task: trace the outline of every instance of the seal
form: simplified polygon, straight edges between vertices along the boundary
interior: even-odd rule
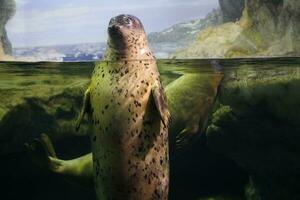
[[[186,153],[194,155],[196,159],[198,153],[197,149],[202,141],[198,139],[204,133],[207,126],[211,111],[218,95],[218,89],[222,80],[223,75],[216,70],[209,73],[202,74],[200,73],[187,73],[182,75],[177,79],[168,84],[165,89],[168,102],[168,107],[172,117],[172,122],[169,128],[170,163],[171,167],[171,179],[172,185],[177,185],[176,179],[172,178],[172,173],[181,173],[177,170],[186,170],[191,166],[187,166]],[[92,155],[88,154],[81,157],[70,160],[62,160],[57,158],[54,150],[51,141],[45,134],[40,139],[36,139],[30,146],[37,146],[44,151],[38,151],[32,148],[32,147],[28,149],[33,161],[37,164],[43,163],[41,167],[45,169],[49,169],[53,172],[74,183],[82,186],[93,187],[93,182]],[[197,181],[199,177],[195,174],[188,179]]]
[[[186,73],[166,86],[166,93],[170,112],[172,116],[172,125],[169,129],[170,155],[172,160],[177,158],[177,156],[190,149],[193,145],[205,131],[209,121],[211,112],[217,96],[219,86],[223,78],[222,74],[214,70],[210,73]]]
[[[207,126],[210,114],[218,94],[218,89],[223,78],[223,74],[219,72],[221,66],[217,66],[215,70],[203,74],[199,72],[191,73],[184,73],[178,78],[167,85],[165,90],[168,101],[168,107],[172,117],[172,122],[169,128],[170,164],[171,162],[172,172],[189,169],[192,166],[187,166],[186,153],[197,156],[198,152],[197,148],[200,144],[198,138],[204,133]],[[40,149],[46,149],[38,152],[29,146],[29,152],[33,157],[33,161],[38,164],[44,163],[42,167],[50,169],[53,172],[61,175],[68,180],[78,184],[91,186],[95,184],[92,180],[93,174],[93,160],[91,154],[70,160],[62,160],[57,158],[54,153],[46,153],[49,152],[54,152],[50,139],[42,135],[41,139],[34,140],[34,146],[40,146]],[[144,60],[138,60],[135,47],[129,51],[122,48],[123,52],[127,52],[125,55],[116,50],[116,48],[108,48],[105,61],[97,65],[93,77],[92,84],[96,85],[102,83],[96,80],[100,77],[107,76],[112,68],[102,71],[102,67],[115,66],[119,63],[121,67],[123,65],[134,64],[142,66],[148,62],[153,63],[153,54],[143,55]],[[95,112],[91,104],[91,97],[92,95],[90,86],[85,95],[84,106],[79,118],[79,122],[82,120],[85,113],[91,114]],[[121,97],[116,96],[116,98],[106,99],[96,102],[98,107],[101,107],[100,102],[106,102],[100,113],[101,117],[103,109],[103,115],[111,109],[110,101]],[[140,52],[150,52],[149,48],[142,45],[139,49]],[[189,179],[197,181],[200,177],[196,173]],[[113,40],[109,37],[109,44],[113,47],[121,44],[114,44]],[[172,178],[172,173],[171,174],[172,185],[176,185],[176,179]],[[100,124],[100,120],[92,119],[93,123]],[[92,137],[92,139],[97,141],[100,137]],[[123,71],[119,71],[119,75],[116,74],[119,78]],[[127,99],[119,103],[123,105],[123,102],[127,102]],[[100,93],[106,91],[93,91]],[[132,118],[127,119],[128,123],[131,119],[134,122]],[[100,169],[94,166],[96,171]],[[131,93],[127,93],[128,98]],[[116,125],[116,129],[121,128]],[[79,128],[80,123],[76,126]],[[127,84],[128,88],[131,84]],[[124,124],[123,120],[120,124]],[[120,147],[119,143],[116,147]],[[96,88],[100,89],[98,85]],[[108,105],[107,109],[104,108]]]
[[[94,182],[98,199],[141,200],[168,199],[169,169],[168,129],[170,118],[165,95],[157,68],[156,61],[149,47],[146,35],[141,21],[137,17],[130,15],[120,15],[110,19],[108,30],[109,38],[104,62],[96,64],[89,86],[85,94],[83,106],[76,128],[78,129],[85,114],[88,113],[95,129],[90,137],[92,145]]]

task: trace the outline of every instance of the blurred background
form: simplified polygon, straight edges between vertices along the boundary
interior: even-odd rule
[[[105,1],[88,0],[83,2],[78,0],[49,1],[45,0],[36,1],[28,0],[0,0],[1,18],[0,30],[2,46],[2,60],[8,60],[9,56],[4,59],[4,53],[11,56],[10,60],[41,61],[89,61],[101,59],[105,50],[107,36],[106,29],[110,18],[119,14],[126,13],[135,15],[141,19],[148,34],[151,46],[158,58],[225,58],[238,57],[293,56],[299,55],[299,9],[299,3],[295,0],[269,0],[265,1],[259,0],[250,1],[242,0],[188,0],[183,2],[178,0],[155,0],[147,2],[142,2],[137,0],[123,1],[119,0]]]

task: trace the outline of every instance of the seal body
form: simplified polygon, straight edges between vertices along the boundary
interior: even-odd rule
[[[194,143],[198,141],[200,136],[205,132],[217,95],[219,86],[224,76],[216,71],[212,71],[210,74],[194,73],[187,73],[169,84],[166,88],[166,93],[170,112],[172,115],[173,122],[169,129],[170,135],[169,134],[170,150],[171,160],[183,153],[185,151],[190,151]]]
[[[151,60],[148,61],[132,61],[125,63],[106,64],[98,65],[93,76],[90,88],[91,96],[91,106],[94,110],[92,116],[95,130],[91,137],[93,153],[95,182],[99,199],[143,199],[167,199],[168,181],[169,176],[168,157],[168,140],[167,129],[163,124],[155,107],[155,104],[151,97],[152,88],[159,82],[155,61]]]
[[[169,172],[168,127],[170,117],[163,88],[161,84],[155,60],[148,47],[147,38],[140,22],[137,18],[127,15],[121,15],[111,20],[109,28],[109,40],[106,61],[96,64],[89,87],[86,93],[82,112],[79,123],[84,113],[88,112],[95,129],[91,135],[93,159],[93,168],[95,187],[98,199],[143,200],[168,199]],[[131,21],[127,25],[126,21],[129,17]]]

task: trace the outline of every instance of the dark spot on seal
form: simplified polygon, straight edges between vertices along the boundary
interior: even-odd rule
[[[136,107],[141,107],[141,103],[136,100],[134,100],[134,103]]]

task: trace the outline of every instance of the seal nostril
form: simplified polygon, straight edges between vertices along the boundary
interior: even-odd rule
[[[113,26],[109,26],[108,29],[110,31],[118,31],[119,29],[119,27],[115,25],[111,25]]]
[[[116,37],[117,36],[121,36],[122,34],[119,26],[117,25],[112,25],[108,27],[109,36],[110,35]]]

